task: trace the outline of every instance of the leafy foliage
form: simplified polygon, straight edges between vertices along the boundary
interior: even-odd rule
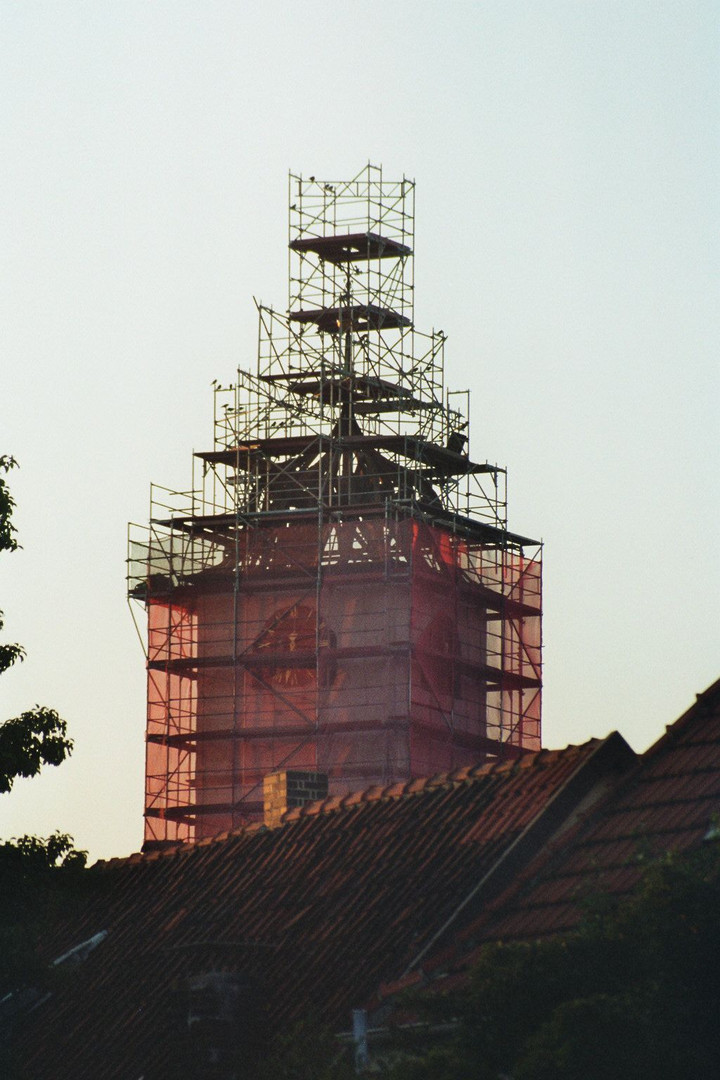
[[[87,891],[89,875],[83,874],[88,853],[74,849],[72,837],[57,831],[47,838],[25,836],[0,843],[0,1006],[0,1075],[10,1077],[15,1073],[12,1033],[15,1016],[41,998],[58,976],[48,966],[46,935],[49,927]],[[59,765],[72,750],[65,723],[55,710],[37,705],[0,725],[0,793],[11,791],[15,778],[35,776],[44,765]],[[18,547],[12,516],[15,504],[4,476],[17,464],[13,457],[0,455],[0,551],[15,551]],[[19,644],[1,644],[0,649],[0,674],[25,657],[25,650]],[[0,611],[0,630],[4,626]]]
[[[337,1042],[332,1032],[318,1021],[309,1018],[276,1035],[255,1071],[254,1080],[350,1080],[357,1074],[349,1057],[339,1053]]]
[[[7,473],[13,468],[17,466],[16,460],[8,455],[0,455],[0,551],[6,550],[11,551],[16,550],[18,546],[15,536],[16,530],[12,522],[12,515],[15,504],[14,500],[2,475]]]
[[[0,673],[4,672],[16,662],[21,661],[25,658],[25,651],[22,646],[15,644],[0,644]],[[0,610],[0,629],[2,629],[4,624],[3,619],[3,614]]]
[[[57,830],[49,838],[42,838],[26,835],[8,842],[0,843],[0,865],[7,871],[14,867],[21,875],[23,881],[29,881],[35,874],[45,875],[48,870],[59,869],[66,871],[79,869],[86,865],[87,853],[74,849],[72,837]],[[10,900],[6,897],[4,901],[0,901],[0,910],[4,909]],[[16,895],[11,901],[17,905]]]
[[[720,1075],[720,1033],[715,1019],[720,1013],[720,924],[716,916],[720,905],[720,845],[713,844],[689,855],[669,854],[646,870],[638,890],[620,905],[596,904],[576,933],[558,939],[530,944],[492,944],[485,949],[466,990],[453,996],[415,999],[415,1008],[431,1021],[452,1016],[458,1021],[451,1041],[415,1048],[389,1074],[396,1080],[615,1080],[623,1075],[638,1080],[679,1080]]]
[[[24,712],[18,717],[9,720],[0,726],[0,793],[10,791],[16,777],[31,777],[37,775],[44,764],[59,765],[72,749],[73,743],[66,736],[66,723],[54,710],[39,706]]]
[[[0,793],[11,791],[15,778],[36,776],[43,765],[58,765],[70,754],[74,743],[67,737],[66,724],[55,710],[37,705],[0,725]],[[15,526],[11,523],[15,502],[3,476],[18,464],[10,455],[1,455],[0,460],[0,551],[15,551],[18,545]],[[0,674],[25,657],[25,650],[19,644],[0,644]],[[0,630],[3,626],[2,612],[0,612]]]
[[[11,457],[3,454],[0,458],[0,551],[7,550],[12,551],[17,549],[18,545],[15,535],[16,530],[12,523],[12,514],[15,504],[14,500],[1,473],[6,473],[18,463]],[[16,644],[0,645],[0,673],[4,672],[17,661],[23,659],[25,655],[23,648]],[[0,610],[0,631],[3,627],[3,614]]]
[[[77,897],[84,889],[87,853],[74,849],[72,837],[57,831],[47,838],[25,836],[0,843],[0,878],[3,887],[0,891],[0,993],[19,986],[33,984],[44,979],[48,959],[43,953],[43,938],[48,926],[56,915],[67,909],[69,901]]]
[[[68,972],[51,965],[52,954],[48,941],[50,927],[56,925],[86,897],[94,886],[92,875],[84,871],[88,853],[74,849],[72,838],[60,831],[45,839],[25,836],[0,843],[0,1017],[0,1076],[10,1080],[19,1075],[16,1054],[19,1044],[15,1024],[22,1021],[24,1013],[51,992],[62,992],[62,982]]]

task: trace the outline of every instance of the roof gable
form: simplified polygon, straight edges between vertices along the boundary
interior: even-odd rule
[[[620,896],[634,888],[647,859],[670,850],[684,851],[701,843],[720,813],[720,680],[698,696],[696,701],[639,760],[637,765],[556,848],[548,847],[529,863],[521,875],[460,935],[453,948],[454,957],[439,952],[426,967],[469,966],[484,941],[532,939],[571,930],[581,918],[585,899],[603,891]]]

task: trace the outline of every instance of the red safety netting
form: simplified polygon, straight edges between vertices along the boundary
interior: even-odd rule
[[[169,840],[208,836],[262,815],[262,776],[280,768],[302,768],[328,773],[331,794],[433,773],[540,745],[540,665],[541,585],[540,560],[457,536],[447,529],[412,520],[376,518],[321,525],[292,524],[242,530],[224,560],[160,593],[149,590],[148,729],[146,816],[148,840]]]

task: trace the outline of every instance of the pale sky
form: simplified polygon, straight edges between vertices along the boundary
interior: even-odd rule
[[[281,309],[287,301],[287,170],[330,179],[351,177],[370,160],[392,177],[416,179],[416,325],[447,332],[446,375],[451,387],[472,390],[471,455],[509,467],[509,527],[545,541],[545,745],[556,747],[618,730],[641,751],[720,674],[720,556],[717,551],[719,450],[718,287],[720,10],[714,0],[522,0],[337,2],[0,0],[1,450],[22,463],[11,478],[23,551],[0,558],[0,605],[7,619],[3,639],[25,645],[28,661],[0,678],[0,720],[37,702],[60,710],[77,744],[72,760],[0,797],[0,836],[68,830],[93,858],[127,854],[142,841],[145,676],[143,655],[124,597],[126,522],[147,520],[149,481],[187,489],[193,449],[211,448],[212,380],[232,381],[236,367],[254,365],[257,333],[253,295]]]

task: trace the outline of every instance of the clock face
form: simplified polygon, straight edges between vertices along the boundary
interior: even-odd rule
[[[289,609],[280,609],[267,620],[266,626],[253,648],[254,653],[270,658],[277,656],[277,661],[260,668],[258,673],[263,681],[279,688],[301,688],[314,686],[317,680],[316,647],[333,647],[335,635],[326,629],[322,619],[317,620],[315,607],[308,605],[298,604]],[[323,665],[322,671],[326,672],[324,680],[326,684],[330,681],[328,665]],[[296,663],[291,654],[298,654]]]

